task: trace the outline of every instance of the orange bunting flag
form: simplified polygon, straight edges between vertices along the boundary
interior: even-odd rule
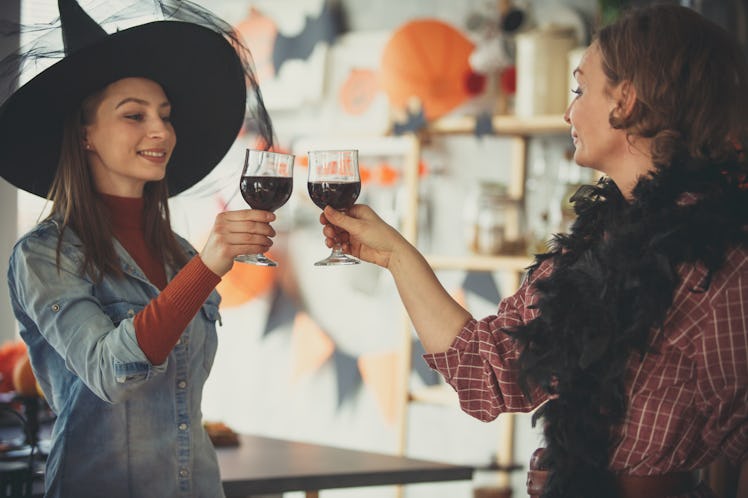
[[[334,342],[317,324],[306,312],[297,312],[292,331],[292,343],[291,347],[292,363],[291,382],[295,382],[304,375],[315,371],[323,365],[331,356],[335,348]]]
[[[364,384],[373,391],[385,421],[389,426],[394,426],[397,416],[396,383],[400,381],[399,372],[399,355],[396,351],[361,355],[358,360],[358,364]]]

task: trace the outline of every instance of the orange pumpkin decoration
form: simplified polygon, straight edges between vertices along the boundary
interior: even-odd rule
[[[396,30],[386,44],[382,55],[380,69],[380,85],[387,94],[392,106],[398,109],[405,109],[410,99],[414,97],[421,102],[426,120],[433,120],[449,112],[476,94],[481,88],[476,83],[476,75],[470,67],[469,58],[474,49],[474,44],[455,28],[442,21],[430,19],[422,19],[408,22]]]
[[[14,391],[13,374],[16,363],[24,356],[27,355],[26,350],[26,344],[22,341],[18,340],[16,341],[10,341],[5,343],[0,346],[0,392]]]

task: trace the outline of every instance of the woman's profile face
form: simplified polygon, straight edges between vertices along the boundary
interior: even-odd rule
[[[616,101],[608,85],[608,81],[603,70],[600,50],[596,44],[592,44],[582,57],[579,67],[574,70],[574,76],[578,87],[573,91],[576,95],[566,111],[564,118],[571,126],[571,133],[575,148],[574,159],[579,165],[596,169],[609,174],[608,168],[620,154],[626,144],[625,132],[612,128],[609,121],[610,114],[616,107]]]
[[[154,81],[142,78],[125,78],[108,85],[103,91],[96,107],[91,114],[90,123],[85,126],[84,148],[98,192],[125,197],[141,197],[146,182],[162,180],[165,176],[167,164],[176,144],[176,136],[170,120],[171,106],[161,86]]]

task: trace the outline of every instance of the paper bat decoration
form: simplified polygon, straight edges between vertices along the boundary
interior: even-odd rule
[[[394,122],[392,128],[393,135],[401,135],[409,133],[416,133],[426,127],[427,122],[422,108],[412,109],[406,110],[405,120]]]
[[[474,132],[474,134],[478,139],[487,135],[495,135],[495,130],[493,124],[492,113],[488,112],[481,112],[476,118]]]
[[[295,59],[306,60],[311,54],[318,43],[324,42],[332,44],[336,38],[343,30],[342,14],[337,3],[325,1],[322,10],[318,16],[314,17],[307,16],[303,29],[296,35],[288,37],[278,32],[273,51],[273,64],[276,74],[285,61]]]

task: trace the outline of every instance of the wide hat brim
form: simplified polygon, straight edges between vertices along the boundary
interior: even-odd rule
[[[239,133],[244,120],[246,101],[246,81],[242,63],[233,47],[222,35],[196,24],[177,21],[157,21],[110,34],[95,44],[78,50],[46,69],[16,91],[0,108],[0,168],[4,179],[19,188],[42,197],[47,196],[58,165],[65,118],[89,95],[120,79],[127,77],[143,77],[159,82],[172,105],[171,119],[177,136],[177,144],[169,163],[166,176],[170,196],[176,195],[193,186],[210,172],[226,154]]]

